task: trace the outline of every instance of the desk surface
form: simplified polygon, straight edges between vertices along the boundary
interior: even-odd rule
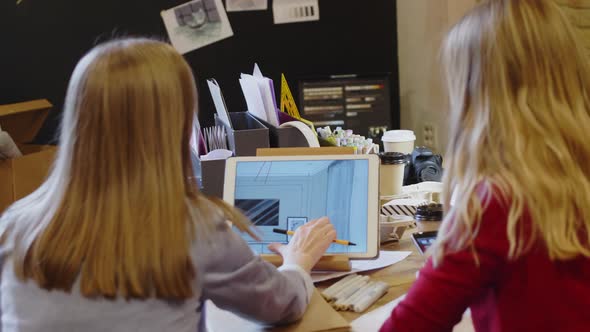
[[[350,322],[364,314],[386,304],[404,294],[408,291],[410,287],[416,279],[416,273],[421,267],[425,261],[425,257],[419,253],[410,236],[413,232],[437,230],[441,222],[419,222],[417,227],[406,231],[399,242],[385,245],[380,248],[383,250],[410,251],[413,253],[404,260],[398,263],[386,268],[370,272],[363,272],[362,275],[369,275],[373,279],[386,282],[390,285],[389,292],[370,307],[364,313],[344,312],[340,312],[344,318]],[[317,284],[318,288],[322,289],[330,286],[335,281],[327,281]]]

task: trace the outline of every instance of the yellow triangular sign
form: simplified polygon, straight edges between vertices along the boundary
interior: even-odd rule
[[[300,119],[301,117],[287,82],[283,73],[281,76],[281,97],[280,108],[281,112],[285,112],[286,108],[286,113],[295,118]]]
[[[317,133],[314,126],[312,122],[302,118],[299,112],[285,77],[283,73],[281,76],[281,97],[280,108],[281,112],[285,113],[285,109],[287,114],[296,119],[304,123],[310,127],[317,137]]]

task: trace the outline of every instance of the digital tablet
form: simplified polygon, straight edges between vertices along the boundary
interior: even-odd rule
[[[437,231],[431,231],[427,232],[421,232],[413,233],[412,236],[413,241],[419,250],[421,254],[425,254],[428,249],[436,240],[438,233]]]
[[[337,239],[353,242],[355,245],[332,244],[328,250],[328,255],[343,254],[351,258],[365,259],[378,257],[379,248],[379,208],[378,185],[379,159],[377,155],[319,155],[317,156],[283,156],[241,157],[229,158],[226,163],[224,187],[224,200],[242,210],[254,224],[261,236],[261,241],[256,241],[246,234],[240,233],[255,253],[262,254],[271,254],[266,245],[273,242],[288,243],[291,235],[276,233],[276,229],[291,231],[312,220],[325,216],[329,217],[337,232]]]

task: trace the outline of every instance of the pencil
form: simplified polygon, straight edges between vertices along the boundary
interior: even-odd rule
[[[350,246],[356,246],[356,244],[352,242],[345,240],[335,239],[333,242],[338,244]],[[291,235],[291,236],[295,234],[295,232],[277,228],[274,228],[273,231],[275,233],[282,234]]]

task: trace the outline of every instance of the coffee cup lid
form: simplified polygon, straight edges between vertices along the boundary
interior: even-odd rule
[[[409,130],[392,130],[385,132],[383,136],[382,137],[382,141],[385,142],[389,142],[393,143],[398,142],[402,142],[415,141],[416,137],[413,131]]]
[[[396,164],[404,164],[406,161],[406,155],[402,153],[396,152],[383,152],[379,154],[379,156],[381,160],[381,164],[393,165]]]
[[[421,221],[441,221],[443,218],[443,208],[442,204],[428,204],[430,205],[421,206],[417,207],[415,215],[415,219]]]

